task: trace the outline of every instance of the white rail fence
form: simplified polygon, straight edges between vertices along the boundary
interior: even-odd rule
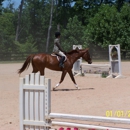
[[[102,129],[109,130],[130,130],[130,119],[120,118],[112,118],[96,116],[91,116],[85,115],[87,116],[81,115],[64,114],[58,113],[51,113],[51,80],[47,78],[45,78],[38,73],[35,74],[33,73],[29,75],[24,76],[26,77],[24,78],[20,78],[20,130],[48,130],[53,126],[60,126],[75,127],[87,129],[95,129],[104,130]],[[109,125],[111,125],[111,123],[122,124],[124,124],[127,126],[123,128],[116,127],[118,128],[111,126],[97,125],[89,124],[92,122],[97,122],[110,123]],[[73,121],[87,121],[91,122],[88,124],[88,122],[84,123],[78,123]],[[71,121],[65,121],[67,120],[73,120]],[[59,118],[60,120],[60,121],[58,120]]]
[[[44,76],[40,76],[40,74],[38,73],[34,74],[33,72],[32,74],[28,75],[27,74],[25,78],[20,78],[20,130],[45,130],[49,128],[46,128],[50,126],[49,121],[50,120],[46,120],[46,115],[47,117],[50,113],[50,107],[51,99],[50,101],[51,96],[50,92],[51,84],[50,79],[44,78]]]

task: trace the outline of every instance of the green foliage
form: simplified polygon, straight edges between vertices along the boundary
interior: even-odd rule
[[[78,17],[77,16],[73,16],[75,17],[69,19],[66,29],[63,30],[63,36],[61,36],[65,38],[62,40],[62,45],[63,45],[65,50],[72,50],[72,46],[75,45],[79,45],[77,44],[83,45],[83,38],[82,40],[84,30],[83,25],[82,27],[81,22],[78,21]]]
[[[44,50],[46,43],[47,33],[49,22],[50,6],[49,8],[50,4],[45,2],[47,1],[46,0],[42,0],[42,1],[37,0],[33,1],[27,0],[24,5],[23,13],[22,16],[21,25],[20,38],[19,42],[21,43],[25,43],[26,41],[26,37],[30,36],[30,35],[32,36],[34,40],[33,42],[35,42],[39,51],[44,51],[45,49]]]
[[[105,71],[103,72],[102,73],[102,78],[106,78],[109,74],[109,72]]]
[[[56,24],[59,24],[65,28],[66,28],[67,22],[68,24],[68,19],[74,16],[75,15],[74,10],[71,6],[72,2],[71,4],[72,0],[57,0],[56,4],[57,4],[55,8],[54,14],[54,18],[53,18]]]
[[[122,50],[123,49],[129,50],[130,48],[130,13],[129,15],[130,11],[130,4],[125,4],[121,9],[120,15],[121,19],[121,23],[119,27],[118,26],[119,30],[119,34],[120,32],[119,38],[119,42],[121,46]]]
[[[21,53],[25,53],[30,52],[28,53],[37,52],[37,48],[34,42],[33,44],[33,40],[34,41],[32,37],[31,36],[29,37],[28,38],[24,44],[18,43],[20,42],[15,42],[15,44],[17,47],[17,52]]]
[[[108,45],[113,44],[120,44],[122,49],[123,48],[128,49],[129,47],[129,35],[130,35],[129,31],[129,27],[130,21],[128,13],[130,10],[126,7],[122,8],[122,12],[120,14],[117,10],[115,6],[103,5],[99,8],[99,9],[98,13],[92,18],[90,19],[89,23],[86,28],[84,36],[86,37],[85,43],[90,45],[93,44],[93,46],[99,46],[102,48],[108,48]],[[124,15],[123,9],[127,10],[127,11],[126,15]],[[127,18],[126,21],[125,18],[126,18]],[[126,22],[124,22],[125,19]],[[124,19],[122,19],[123,17]]]
[[[67,51],[71,50],[73,45],[81,44],[84,47],[88,47],[92,49],[97,47],[102,49],[107,48],[109,44],[121,44],[121,49],[128,50],[130,49],[130,14],[129,16],[130,8],[130,4],[122,0],[117,0],[114,2],[111,0],[98,1],[92,0],[56,0],[54,4],[53,18],[50,36],[49,52],[52,52],[53,44],[54,34],[57,30],[57,25],[60,25],[60,30],[62,35],[61,39],[62,47]],[[30,52],[37,51],[41,52],[45,52],[47,35],[50,17],[51,0],[37,0],[33,1],[27,0],[24,3],[20,22],[18,40],[16,44],[15,39],[16,31],[18,19],[19,9],[14,8],[14,3],[7,1],[9,2],[7,7],[2,7],[2,12],[0,16],[0,48],[1,52],[20,52],[24,53],[28,51]],[[0,0],[0,6],[1,6],[3,0]]]
[[[15,34],[13,21],[14,17],[14,14],[12,13],[5,13],[2,15],[0,15],[0,48],[1,52],[12,52],[14,49],[14,34]]]
[[[88,24],[89,18],[94,16],[95,14],[98,10],[99,5],[99,1],[91,0],[74,0],[75,4],[74,3],[73,11],[76,13],[74,15],[78,16],[78,18],[82,23],[82,25],[84,25]]]

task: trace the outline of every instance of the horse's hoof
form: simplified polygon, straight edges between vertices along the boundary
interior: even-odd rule
[[[80,91],[80,87],[76,87],[78,91],[79,89]]]
[[[79,90],[80,90],[80,87],[77,86],[76,88]]]
[[[76,83],[75,85],[76,89],[80,89]]]

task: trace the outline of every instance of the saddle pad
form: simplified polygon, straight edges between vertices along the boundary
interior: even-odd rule
[[[56,56],[58,61],[60,60],[61,56],[58,55],[54,53],[52,53],[51,56]],[[66,58],[65,58],[64,62],[68,59]]]
[[[52,53],[51,56],[58,56],[56,54]]]

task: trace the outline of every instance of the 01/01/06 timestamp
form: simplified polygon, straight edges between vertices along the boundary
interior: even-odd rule
[[[119,110],[116,111],[108,110],[106,112],[106,117],[123,117],[130,118],[130,110],[127,111]]]

